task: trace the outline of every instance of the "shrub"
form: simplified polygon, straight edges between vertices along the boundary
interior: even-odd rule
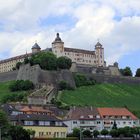
[[[91,78],[88,79],[84,74],[82,74],[76,73],[78,74],[74,74],[74,79],[77,87],[83,86],[94,85],[95,85],[95,80],[94,80]]]
[[[24,80],[16,80],[18,81],[13,81],[9,87],[10,91],[14,92],[15,91],[29,90],[34,89],[34,86],[32,82],[28,80],[22,81]]]
[[[65,81],[63,80],[59,82],[59,89],[62,90],[73,90],[73,88],[69,85],[70,84]]]
[[[11,94],[3,96],[3,98],[1,100],[2,103],[13,102],[18,102],[16,101],[20,102],[23,101],[28,94],[24,93],[26,94],[22,93],[11,93]]]
[[[93,137],[92,136],[90,130],[84,130],[83,132],[83,136],[87,138]]]
[[[99,134],[99,131],[98,130],[94,130],[93,132],[93,136],[96,138]]]
[[[113,137],[118,137],[119,136],[118,131],[117,129],[113,129],[110,131],[110,135]]]
[[[104,129],[101,131],[101,134],[106,136],[107,135],[109,134],[108,130]]]

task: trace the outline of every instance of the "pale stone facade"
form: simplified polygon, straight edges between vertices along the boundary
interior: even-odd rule
[[[100,43],[98,41],[97,44],[95,46],[95,51],[92,51],[80,49],[70,48],[66,48],[64,47],[64,43],[59,36],[59,34],[58,32],[54,42],[52,44],[52,51],[57,57],[64,56],[68,57],[73,61],[71,62],[75,62],[79,64],[86,64],[94,66],[104,66],[104,49]]]
[[[68,48],[64,47],[64,43],[59,36],[59,34],[58,32],[54,42],[52,44],[52,49],[48,49],[51,50],[57,57],[64,56],[65,56],[69,58],[74,62],[78,64],[82,64],[94,66],[98,67],[99,66],[105,66],[104,57],[104,49],[100,43],[98,41],[97,44],[95,46],[95,50],[93,51],[86,50],[73,48]],[[23,62],[26,57],[29,57],[34,53],[40,52],[41,50],[40,46],[39,46],[36,42],[32,48],[32,53],[28,54],[26,54],[18,56],[3,60],[0,61],[0,73],[5,72],[12,71],[14,67],[16,67],[17,62]]]

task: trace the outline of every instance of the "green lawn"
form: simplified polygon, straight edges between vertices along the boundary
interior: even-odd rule
[[[127,106],[130,110],[134,111],[140,118],[140,86],[136,85],[115,84],[114,84],[97,84],[93,86],[80,87],[73,91],[64,91],[60,94],[58,98],[64,103],[68,104],[69,105],[82,105],[80,106],[86,105],[90,105],[98,107],[122,107]]]
[[[8,96],[12,94],[14,95],[17,94],[23,94],[21,93],[25,94],[28,92],[24,91],[12,92],[9,90],[9,86],[12,81],[8,82],[1,82],[0,85],[0,103],[1,103],[3,98],[6,96]]]

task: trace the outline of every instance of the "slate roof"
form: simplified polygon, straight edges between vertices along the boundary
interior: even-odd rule
[[[93,120],[97,119],[96,116],[99,115],[99,114],[96,108],[92,107],[74,107],[72,108],[71,108],[67,115],[66,120]]]
[[[21,120],[22,121],[62,121],[58,119],[54,116],[49,115],[35,114],[20,114],[18,115],[12,115],[9,117],[11,121]]]
[[[0,105],[2,106],[0,107],[3,111],[7,113],[7,115],[10,115],[12,112],[13,111],[21,112],[15,108],[15,106],[8,104],[2,104],[4,105]]]
[[[32,49],[41,49],[41,48],[36,42],[32,47]]]
[[[97,47],[99,46],[102,47],[102,44],[99,42],[96,42],[98,43],[94,46]]]
[[[20,59],[24,58],[29,57],[33,54],[31,53],[27,53],[29,54],[25,54],[13,57],[6,59],[0,61],[0,64],[5,63],[11,61]]]
[[[70,48],[64,48],[64,51],[67,52],[81,53],[86,54],[95,55],[95,51],[91,51],[82,49]]]

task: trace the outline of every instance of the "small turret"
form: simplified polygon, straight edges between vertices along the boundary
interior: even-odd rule
[[[32,53],[36,53],[40,52],[41,48],[40,47],[36,42],[32,47]]]

